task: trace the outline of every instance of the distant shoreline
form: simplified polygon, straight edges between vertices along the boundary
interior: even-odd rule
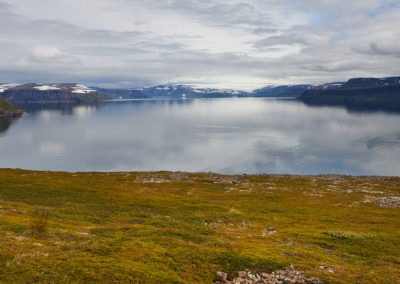
[[[239,176],[246,177],[260,177],[264,176],[277,177],[287,177],[306,178],[310,178],[314,177],[334,179],[337,178],[363,178],[367,179],[369,178],[379,180],[390,178],[399,178],[400,176],[380,175],[359,175],[337,174],[328,173],[324,174],[300,174],[278,173],[243,173],[227,174],[215,172],[204,172],[200,171],[196,172],[186,171],[153,170],[139,171],[77,171],[55,170],[39,170],[20,168],[1,168],[0,166],[0,170],[22,171],[42,173],[48,173],[77,174],[142,174],[180,174],[199,175],[197,174],[206,175],[224,176],[231,177]]]

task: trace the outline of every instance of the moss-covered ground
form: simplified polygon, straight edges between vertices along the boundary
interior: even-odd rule
[[[143,283],[212,283],[217,271],[233,272],[239,270],[249,269],[267,272],[292,265],[297,269],[306,271],[308,276],[317,277],[328,283],[398,283],[400,276],[400,209],[380,206],[384,197],[400,197],[400,177],[298,176],[281,175],[229,176],[201,173],[196,174],[164,172],[132,173],[64,173],[0,169],[0,282],[9,283],[38,282],[46,283],[93,282],[112,283],[132,282]]]

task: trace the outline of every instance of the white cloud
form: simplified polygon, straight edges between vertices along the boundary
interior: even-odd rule
[[[341,80],[357,76],[384,76],[397,75],[400,58],[397,40],[400,36],[400,30],[396,27],[400,20],[400,1],[378,0],[350,1],[338,0],[301,1],[277,0],[175,0],[165,1],[147,0],[89,0],[83,1],[49,0],[34,1],[22,0],[0,0],[0,81],[26,82],[33,81],[77,81],[90,85],[139,86],[170,82],[194,82],[229,87],[256,88],[268,83],[312,83]]]

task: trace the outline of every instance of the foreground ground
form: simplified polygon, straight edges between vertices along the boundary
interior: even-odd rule
[[[287,267],[305,271],[307,276],[317,277],[326,283],[398,283],[400,276],[400,177],[300,176],[269,175],[249,176],[224,176],[212,174],[197,174],[164,172],[144,173],[68,173],[42,172],[2,169],[0,173],[0,282],[105,282],[174,283],[212,283],[218,270],[232,274],[236,271],[248,269],[257,272],[268,272]]]

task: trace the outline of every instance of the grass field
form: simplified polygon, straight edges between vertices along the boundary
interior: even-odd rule
[[[400,210],[396,200],[387,197],[400,197],[400,177],[391,177],[249,175],[229,176],[201,173],[196,174],[164,172],[134,173],[73,173],[43,172],[0,169],[0,282],[9,283],[34,282],[54,282],[59,283],[80,282],[197,283],[212,283],[217,271],[232,272],[247,269],[268,272],[293,265],[297,269],[306,271],[307,276],[317,277],[328,283],[400,283]]]

